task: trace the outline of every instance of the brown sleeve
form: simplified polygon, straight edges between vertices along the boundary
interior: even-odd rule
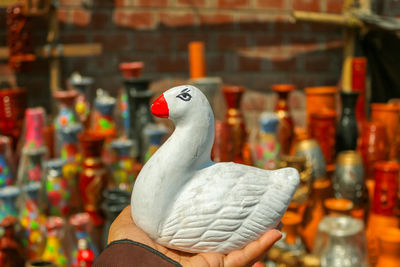
[[[126,239],[115,241],[110,243],[106,248],[96,259],[92,267],[149,267],[153,266],[162,267],[182,267],[179,263],[150,247],[141,243]]]

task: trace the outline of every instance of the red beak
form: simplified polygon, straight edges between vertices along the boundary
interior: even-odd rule
[[[152,103],[151,107],[151,111],[154,116],[162,118],[168,118],[169,116],[169,110],[168,105],[165,99],[163,94],[162,94]]]

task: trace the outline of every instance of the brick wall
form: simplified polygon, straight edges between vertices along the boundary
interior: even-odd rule
[[[62,59],[63,81],[75,70],[96,78],[95,86],[105,88],[115,94],[121,86],[122,78],[118,69],[118,64],[123,61],[141,60],[145,63],[144,75],[155,80],[160,87],[184,81],[188,76],[187,44],[191,41],[201,40],[206,43],[207,76],[221,76],[226,83],[243,85],[252,90],[268,92],[272,83],[294,83],[301,89],[307,86],[337,84],[340,75],[342,37],[341,28],[304,23],[293,24],[290,20],[290,10],[301,10],[340,13],[343,0],[113,0],[61,0],[58,15],[61,26],[61,42],[66,43],[86,43],[97,42],[103,44],[103,53],[100,57]],[[46,60],[39,60],[27,75],[20,76],[18,83],[27,86],[31,93],[30,104],[49,106],[46,71],[48,65]],[[44,42],[46,25],[45,21],[37,21],[35,25],[35,43],[39,44]],[[0,45],[5,45],[5,10],[0,8]],[[0,61],[0,80],[16,81],[4,63]],[[390,5],[386,4],[382,7],[385,12],[393,10],[393,5],[398,6],[397,1],[392,0]]]

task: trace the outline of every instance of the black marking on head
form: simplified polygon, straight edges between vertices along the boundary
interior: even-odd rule
[[[180,100],[182,100],[186,102],[191,100],[192,96],[188,93],[191,91],[187,88],[186,88],[182,90],[180,94],[175,97],[182,99]]]

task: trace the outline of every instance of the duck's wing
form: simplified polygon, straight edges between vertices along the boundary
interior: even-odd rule
[[[231,163],[219,163],[198,172],[182,191],[172,208],[167,219],[160,227],[160,238],[156,241],[171,248],[192,252],[203,252],[210,251],[224,253],[241,248],[249,242],[258,238],[262,233],[277,226],[291,199],[299,182],[298,172],[292,168],[288,168],[275,171],[267,171],[243,165]]]

